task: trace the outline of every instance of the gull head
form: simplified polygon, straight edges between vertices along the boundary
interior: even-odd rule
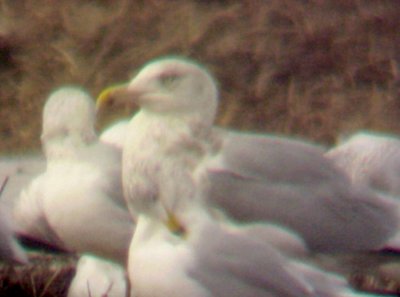
[[[48,145],[53,142],[62,142],[68,140],[77,143],[83,143],[87,144],[93,142],[96,138],[94,127],[95,121],[95,104],[91,97],[85,92],[79,88],[75,87],[62,87],[51,93],[45,104],[43,112],[42,132],[41,139],[44,146]]]
[[[202,66],[190,60],[176,57],[166,57],[151,61],[145,65],[129,83],[119,85],[105,89],[100,95],[97,101],[97,106],[99,107],[112,99],[120,99],[130,101],[135,103],[148,112],[177,116],[181,115],[186,116],[197,115],[203,118],[203,121],[208,121],[212,122],[216,114],[218,93],[215,81],[209,72]]]

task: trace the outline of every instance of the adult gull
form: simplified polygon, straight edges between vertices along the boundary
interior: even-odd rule
[[[173,59],[162,59],[145,66],[127,87],[125,96],[138,103],[142,108],[130,122],[123,149],[123,182],[125,196],[132,215],[137,218],[137,224],[129,252],[128,270],[133,289],[140,296],[243,296],[338,296],[359,295],[347,287],[347,282],[338,276],[329,274],[306,264],[288,260],[267,241],[254,236],[250,226],[242,227],[225,220],[216,220],[208,210],[207,204],[197,186],[198,179],[192,175],[200,161],[219,144],[212,137],[212,126],[217,104],[217,92],[207,71],[193,62]]]
[[[376,194],[393,200],[400,205],[400,187],[399,183],[400,173],[400,139],[393,135],[388,135],[372,132],[362,131],[353,135],[327,152],[326,157],[333,161],[336,165],[346,173],[354,184],[367,186],[374,190]],[[400,244],[400,228],[385,246],[386,248],[399,250]]]
[[[130,84],[113,87],[105,90],[98,98],[98,107],[111,98],[124,99],[135,98],[136,102],[143,107],[133,118],[125,137],[137,138],[136,152],[132,149],[125,153],[124,171],[131,166],[125,164],[131,160],[145,158],[150,154],[155,161],[161,158],[151,152],[155,144],[148,139],[147,131],[152,127],[157,141],[163,145],[163,135],[172,134],[181,141],[180,149],[190,148],[202,158],[205,150],[214,151],[205,157],[202,166],[205,173],[205,196],[210,204],[218,207],[235,219],[243,222],[266,221],[281,224],[299,233],[305,240],[309,247],[317,251],[340,251],[371,250],[381,248],[395,232],[398,224],[397,208],[393,201],[377,195],[362,185],[353,185],[347,176],[332,162],[324,156],[324,150],[319,147],[302,141],[265,135],[221,130],[217,128],[209,129],[210,119],[214,117],[217,95],[216,85],[213,79],[201,72],[196,64],[180,58],[167,58],[151,62],[140,72]],[[156,193],[157,189],[148,181],[154,172],[149,171],[146,177],[141,177],[135,186],[129,186],[130,197],[134,192],[145,192]],[[209,141],[206,146],[204,140],[201,145],[191,140],[185,143],[191,133],[195,133],[197,138],[203,138]],[[193,125],[192,130],[181,124],[180,117],[187,118],[189,114]],[[174,115],[168,124],[158,122],[159,114]],[[193,70],[194,75],[181,75],[181,69]],[[199,111],[205,99],[208,105],[208,111]],[[185,99],[193,97],[194,105],[189,107]],[[171,175],[175,179],[179,180],[177,176]]]
[[[392,136],[384,134],[363,131],[355,134],[331,149],[326,154],[327,157],[335,162],[335,164],[345,171],[354,183],[365,184],[378,191],[389,193],[400,198],[400,139],[392,134]]]
[[[22,193],[14,212],[16,222],[23,234],[29,235],[60,246],[72,251],[92,253],[121,263],[125,263],[134,225],[125,203],[122,192],[121,172],[121,152],[113,147],[98,141],[94,128],[95,114],[95,107],[92,98],[84,91],[75,87],[64,87],[57,90],[50,95],[45,105],[43,113],[43,123],[41,139],[47,162],[46,171],[35,179]]]

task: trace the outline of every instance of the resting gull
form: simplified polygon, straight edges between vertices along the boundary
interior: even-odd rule
[[[16,222],[19,226],[23,234],[30,235],[73,251],[92,253],[125,264],[129,245],[134,228],[134,224],[127,209],[122,191],[121,172],[121,152],[113,147],[98,141],[94,128],[95,114],[95,107],[92,98],[84,91],[75,87],[63,87],[52,93],[46,102],[43,113],[43,125],[41,138],[47,162],[46,171],[35,179],[22,193],[14,212]]]
[[[324,272],[306,264],[288,260],[267,241],[253,235],[262,231],[263,225],[257,225],[258,231],[252,230],[252,225],[238,226],[226,220],[216,220],[210,213],[197,185],[198,180],[192,175],[198,164],[214,147],[214,142],[209,143],[217,102],[217,92],[207,71],[193,62],[173,59],[161,59],[147,65],[128,85],[125,96],[141,105],[141,111],[130,121],[123,149],[123,181],[125,196],[132,215],[137,218],[137,225],[130,248],[128,267],[131,282],[137,296],[239,296],[340,296],[359,295],[349,289],[345,280],[338,276]]]
[[[366,184],[378,191],[389,193],[400,198],[400,139],[393,135],[393,136],[370,132],[363,131],[355,134],[343,142],[334,147],[326,153],[326,156],[333,161],[350,176],[351,180],[355,183]]]
[[[386,135],[377,133],[362,131],[353,135],[343,142],[329,150],[325,155],[330,159],[348,175],[352,182],[356,185],[366,185],[375,191],[377,195],[391,199],[400,205],[400,186],[398,181],[400,177],[400,139],[395,136]],[[400,228],[385,246],[385,248],[399,250],[400,244]]]
[[[212,139],[208,146],[216,151],[205,158],[202,165],[206,178],[205,196],[210,202],[237,220],[244,222],[265,221],[281,224],[292,229],[303,237],[309,247],[317,251],[344,251],[380,249],[396,231],[398,223],[397,207],[393,201],[378,196],[366,187],[353,185],[347,176],[328,159],[324,155],[324,149],[303,141],[267,135],[228,131],[215,128],[211,131],[203,129],[214,115],[217,95],[216,84],[210,76],[205,76],[197,65],[182,58],[166,58],[151,62],[145,66],[130,84],[108,88],[99,97],[97,103],[99,107],[112,98],[119,99],[135,98],[136,102],[142,106],[142,111],[134,116],[125,137],[137,136],[137,143],[148,141],[147,145],[137,146],[135,152],[125,153],[126,160],[144,157],[151,154],[155,160],[161,158],[151,153],[154,144],[147,140],[146,132],[151,122],[157,138],[162,139],[164,134],[175,134],[177,139],[183,139],[191,133],[197,133],[196,137]],[[194,126],[193,131],[189,130],[177,120],[167,126],[155,123],[157,118],[149,110],[177,116],[188,109],[184,99],[192,97],[197,100],[189,113]],[[148,173],[148,177],[139,179],[137,190],[132,186],[129,191],[136,192],[145,191],[158,192],[147,180],[152,173]],[[208,113],[199,113],[199,106],[207,99],[210,106]],[[182,69],[192,70],[197,74],[183,76],[178,72]],[[206,148],[199,145],[196,152],[201,155]],[[198,144],[189,142],[182,145],[191,148]],[[154,120],[140,124],[145,116]],[[207,132],[215,136],[208,137]],[[174,180],[179,178],[171,174]]]

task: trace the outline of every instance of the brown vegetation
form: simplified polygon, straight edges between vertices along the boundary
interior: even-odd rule
[[[34,253],[30,253],[30,264],[22,266],[14,266],[4,264],[0,265],[0,297],[58,297],[67,296],[67,292],[69,284],[75,272],[75,267],[76,261],[73,257],[67,256],[57,256]]]
[[[400,130],[397,74],[400,40],[400,3],[395,0],[376,1],[358,0],[278,0],[196,1],[174,0],[130,1],[2,0],[0,9],[0,118],[1,152],[11,152],[39,148],[40,116],[44,100],[51,90],[65,84],[76,84],[84,86],[95,96],[107,85],[128,79],[143,63],[155,57],[170,54],[189,56],[207,65],[218,78],[221,90],[220,124],[238,128],[298,135],[328,144],[333,143],[339,133],[347,133],[359,129],[371,129],[396,133]]]

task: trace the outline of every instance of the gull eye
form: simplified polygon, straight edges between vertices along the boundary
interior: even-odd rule
[[[169,73],[161,75],[159,79],[161,83],[164,87],[170,88],[171,87],[179,80],[179,76],[176,74]]]

